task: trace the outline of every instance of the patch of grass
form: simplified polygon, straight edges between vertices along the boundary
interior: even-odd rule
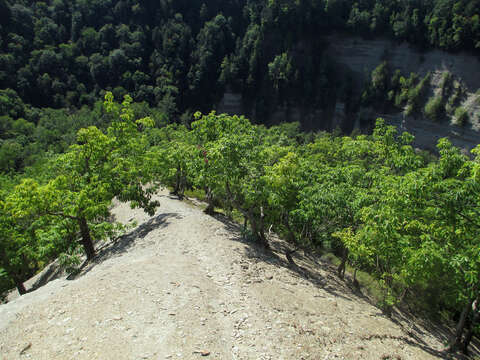
[[[383,291],[379,282],[379,281],[366,272],[359,270],[358,269],[356,278],[362,288],[364,288],[370,297],[372,297],[377,303],[382,300],[384,296]],[[349,269],[349,272],[353,273],[354,269]]]
[[[200,189],[194,189],[190,190],[185,190],[184,196],[191,197],[197,199],[201,201],[206,201],[206,196],[205,191],[204,191]]]
[[[338,266],[341,262],[341,260],[336,256],[332,253],[327,253],[321,256],[321,258],[322,260],[327,261],[336,266]]]
[[[243,216],[237,209],[233,209],[229,215],[225,208],[220,207],[216,207],[215,210],[216,212],[224,215],[230,219],[231,220],[239,224],[243,225],[244,221],[244,217]]]
[[[242,213],[241,213],[236,209],[235,208],[232,212],[231,217],[233,221],[243,225],[244,221],[244,217]]]

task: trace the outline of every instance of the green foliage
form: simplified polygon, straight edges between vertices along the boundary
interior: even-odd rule
[[[420,111],[421,105],[427,89],[430,83],[430,73],[428,73],[416,86],[408,91],[408,95],[407,106],[410,109],[411,113],[417,113]]]
[[[168,187],[172,188],[174,194],[182,197],[187,187],[191,182],[192,162],[192,158],[195,157],[197,150],[193,143],[192,134],[187,131],[185,126],[173,124],[159,129],[153,129],[149,135],[151,144],[153,145],[149,151],[149,156],[151,163],[153,174],[153,179]]]
[[[1,239],[6,242],[3,248],[7,255],[1,266],[15,282],[21,282],[37,268],[39,262],[61,253],[67,253],[64,258],[71,265],[71,256],[76,250],[78,233],[89,260],[95,255],[93,242],[114,236],[123,229],[120,225],[109,222],[111,203],[114,197],[121,201],[130,201],[132,207],[141,207],[152,216],[158,203],[150,199],[155,189],[151,184],[153,171],[148,151],[149,144],[145,135],[141,130],[152,126],[153,122],[149,117],[135,120],[130,97],[126,96],[121,105],[114,102],[112,93],[106,93],[104,106],[107,112],[111,114],[113,120],[104,132],[94,126],[81,129],[77,135],[77,143],[73,145],[63,154],[52,158],[48,165],[50,177],[46,179],[25,179],[11,191],[6,200],[2,214],[5,219],[5,236]]]
[[[441,96],[432,96],[427,103],[424,108],[424,112],[427,117],[428,118],[433,121],[437,122],[441,120],[444,113],[444,107],[443,100]]]
[[[381,292],[379,304],[387,312],[402,299],[408,289],[424,295],[434,309],[452,309],[461,307],[465,299],[474,296],[478,285],[478,241],[473,234],[478,226],[475,217],[478,205],[478,159],[470,161],[446,140],[439,141],[440,159],[429,158],[427,163],[424,156],[417,154],[411,145],[413,138],[410,134],[397,134],[395,129],[379,119],[372,136],[338,137],[326,134],[319,135],[310,143],[303,144],[290,134],[288,127],[276,127],[269,129],[252,125],[244,118],[211,113],[207,115],[196,114],[191,131],[181,128],[167,127],[159,139],[162,148],[168,148],[168,141],[172,141],[190,161],[179,164],[180,157],[166,165],[168,175],[161,182],[172,185],[180,170],[185,176],[188,186],[205,191],[208,208],[221,205],[228,214],[241,213],[250,224],[249,234],[264,245],[269,243],[264,229],[271,226],[296,248],[323,248],[332,251],[338,255],[347,250],[347,261],[354,267],[368,272],[379,281]],[[427,296],[432,293],[439,294],[432,299]]]
[[[454,115],[454,124],[458,125],[459,126],[464,126],[468,120],[469,119],[469,115],[467,111],[464,107],[460,106],[456,108]]]
[[[371,74],[370,83],[362,96],[362,100],[366,105],[371,103],[376,104],[381,103],[385,99],[385,95],[388,91],[390,87],[389,80],[389,71],[387,63],[383,62],[374,69]]]
[[[288,83],[292,74],[293,69],[292,68],[291,61],[286,53],[282,53],[281,55],[277,55],[272,62],[268,64],[268,69],[269,75],[274,85],[274,87],[277,91],[282,83]]]
[[[79,237],[90,259],[94,254],[93,242],[115,234],[123,228],[108,221],[112,198],[128,201],[152,214],[157,204],[150,200],[157,184],[170,187],[181,198],[186,190],[192,193],[205,192],[206,212],[213,213],[216,207],[222,207],[227,215],[237,219],[241,215],[249,225],[248,236],[268,248],[267,228],[285,236],[294,248],[323,249],[342,257],[339,268],[340,276],[346,264],[369,274],[378,281],[379,305],[387,312],[402,300],[407,291],[422,295],[433,310],[460,310],[466,300],[476,298],[480,284],[480,247],[477,239],[480,185],[479,148],[472,150],[473,160],[463,155],[444,138],[438,142],[439,159],[416,153],[411,144],[414,138],[407,133],[398,134],[395,128],[378,119],[373,134],[353,137],[322,134],[308,137],[297,134],[298,124],[285,124],[270,128],[253,125],[245,117],[195,113],[191,128],[173,124],[160,128],[151,128],[154,121],[147,117],[136,120],[131,98],[127,96],[122,104],[114,103],[112,93],[106,93],[104,107],[112,120],[103,131],[93,125],[82,129],[77,134],[77,143],[69,147],[65,153],[52,157],[47,165],[50,176],[24,180],[12,189],[12,181],[5,177],[0,178],[5,189],[0,202],[1,249],[5,255],[1,260],[2,276],[18,285],[52,257],[62,253],[62,262],[74,267]],[[12,127],[18,134],[29,134],[32,130],[21,121]]]
[[[452,75],[451,73],[447,71],[442,74],[442,78],[440,86],[442,93],[441,92],[442,97],[445,97],[450,91],[453,85],[453,80]]]
[[[480,43],[479,5],[473,1],[464,1],[459,5],[450,1],[409,2],[383,1],[348,2],[342,1],[248,1],[218,0],[182,2],[142,2],[131,4],[127,0],[105,1],[85,1],[73,0],[67,4],[62,1],[48,2],[2,2],[2,27],[0,33],[0,90],[14,92],[0,97],[0,115],[7,115],[15,119],[23,117],[31,121],[17,106],[19,97],[25,104],[37,107],[76,108],[92,104],[106,90],[112,91],[119,100],[128,92],[137,101],[160,107],[170,122],[180,114],[197,109],[204,111],[215,108],[227,88],[241,92],[256,121],[262,121],[278,107],[294,102],[303,106],[328,110],[331,103],[339,97],[351,106],[351,80],[342,78],[329,59],[326,41],[321,35],[333,30],[348,31],[355,35],[370,36],[381,34],[425,48],[434,47],[450,50],[476,50]],[[385,85],[385,73],[375,74],[370,101],[377,102]],[[414,113],[421,110],[413,100],[407,106]],[[405,94],[397,105],[417,96]],[[8,98],[9,106],[4,106],[2,99]]]

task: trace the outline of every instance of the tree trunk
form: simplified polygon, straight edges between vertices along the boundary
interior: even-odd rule
[[[289,215],[287,212],[284,217],[284,224],[287,230],[287,233],[288,241],[295,245],[297,248],[299,245],[297,239],[294,232],[291,227],[289,223]]]
[[[229,182],[227,181],[226,180],[225,187],[226,191],[225,204],[224,202],[225,206],[226,214],[229,219],[232,219],[233,217],[233,200],[230,188]]]
[[[357,279],[357,270],[359,269],[355,268],[353,278],[353,285],[354,285],[356,289],[360,289],[360,285]]]
[[[181,189],[181,171],[179,166],[177,166],[177,169],[175,175],[175,182],[173,190],[171,193],[173,195],[178,196],[180,200],[182,199],[183,195]]]
[[[95,256],[95,251],[93,243],[91,238],[90,233],[89,227],[85,217],[80,217],[78,221],[80,227],[81,237],[82,237],[81,242],[83,246],[87,256],[87,260],[92,260]]]
[[[27,291],[22,281],[21,281],[16,278],[14,278],[14,282],[17,289],[20,295],[23,295],[27,293]]]
[[[285,254],[287,259],[291,265],[295,265],[292,255],[298,250],[299,246],[297,239],[294,232],[293,231],[290,226],[289,221],[289,215],[287,212],[284,217],[284,224],[287,230],[287,238],[288,242],[289,242],[295,246],[295,250],[286,250]]]
[[[179,200],[183,200],[184,196],[184,193],[186,185],[186,180],[182,170],[180,166],[177,166],[177,169],[175,177],[175,182],[174,189],[172,193],[172,194],[178,196]]]
[[[472,319],[472,324],[470,325],[466,334],[463,342],[461,347],[462,351],[465,355],[468,355],[469,354],[468,349],[470,343],[473,337],[474,327],[473,321]],[[477,321],[478,321],[478,319],[474,319]]]
[[[265,214],[264,216],[263,206],[261,206],[260,209],[261,213],[260,214],[260,219],[258,231],[259,231],[259,238],[261,242],[262,245],[267,249],[269,249],[269,244],[264,232],[264,222]]]
[[[251,210],[250,210],[248,213],[248,217],[250,224],[252,232],[256,239],[259,240],[262,245],[267,249],[269,248],[269,245],[264,233],[263,228],[263,219],[261,214],[260,219],[259,223]]]
[[[454,337],[453,337],[449,346],[448,349],[449,352],[454,352],[459,349],[462,343],[462,337],[466,322],[469,314],[471,310],[474,299],[470,299],[463,309],[459,320],[457,324],[456,331]]]
[[[248,221],[250,224],[250,226],[253,236],[257,237],[257,224],[256,220],[251,211],[248,211]],[[246,221],[245,223],[247,223]]]
[[[463,342],[462,345],[462,350],[464,354],[468,355],[468,347],[473,337],[473,336],[475,325],[480,319],[480,295],[479,295],[473,304],[472,308],[473,314],[472,318],[468,327],[468,329]]]
[[[184,198],[184,194],[186,187],[186,178],[182,171],[180,178],[179,190],[179,194],[178,195],[181,200]]]
[[[13,270],[11,270],[9,265],[9,261],[5,252],[1,252],[0,255],[1,260],[0,265],[5,268],[3,269],[7,272],[7,276],[13,280],[16,287],[20,295],[24,295],[27,292],[23,283],[23,281],[21,281],[17,275],[18,273]]]
[[[345,272],[347,259],[348,257],[348,249],[344,247],[343,249],[342,256],[342,260],[340,264],[337,269],[338,275],[341,279],[344,279]]]
[[[296,266],[295,262],[294,261],[292,255],[299,249],[295,248],[294,250],[286,250],[285,255],[287,259],[288,260],[290,265]]]
[[[214,213],[213,195],[211,190],[209,187],[206,189],[207,207],[204,211],[205,213],[209,215],[213,215]]]

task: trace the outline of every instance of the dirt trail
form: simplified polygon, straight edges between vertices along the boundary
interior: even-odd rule
[[[132,210],[125,204],[117,204],[114,210],[117,220],[125,222],[135,218],[140,225],[126,236],[102,249],[95,263],[90,265],[72,281],[64,277],[50,282],[39,289],[0,307],[0,359],[198,359],[205,355],[212,359],[422,359],[439,358],[442,340],[407,322],[395,323],[386,318],[363,298],[356,295],[334,276],[329,264],[315,264],[310,260],[297,258],[300,268],[290,269],[280,252],[266,253],[242,239],[237,226],[206,215],[198,208],[171,198],[165,192],[158,195],[161,204],[155,216],[150,218],[140,210]],[[274,248],[279,249],[284,244],[276,239]]]

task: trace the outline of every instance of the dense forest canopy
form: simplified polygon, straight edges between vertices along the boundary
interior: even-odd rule
[[[265,95],[273,91],[283,101],[302,101],[306,103],[328,101],[328,91],[334,87],[334,80],[330,78],[324,51],[325,45],[319,36],[335,30],[342,30],[369,37],[380,35],[411,43],[422,48],[435,47],[448,50],[476,50],[480,45],[480,3],[476,1],[431,0],[403,1],[290,0],[248,1],[244,0],[160,1],[104,0],[86,1],[58,0],[41,2],[1,0],[0,5],[2,17],[0,32],[0,89],[14,89],[24,102],[39,107],[79,107],[84,104],[92,104],[101,90],[110,89],[119,100],[128,92],[137,101],[146,101],[175,116],[189,109],[209,110],[219,99],[226,85],[234,86],[254,99],[258,95]]]
[[[329,56],[327,43],[324,37],[333,31],[342,31],[367,37],[386,36],[398,41],[406,41],[419,48],[438,48],[452,51],[465,50],[477,53],[480,44],[479,1],[409,1],[283,0],[255,1],[237,0],[167,1],[97,0],[93,1],[59,0],[45,2],[0,0],[0,172],[16,171],[34,163],[42,152],[63,151],[74,141],[76,129],[102,121],[101,105],[95,102],[110,90],[118,101],[128,92],[136,102],[143,102],[156,110],[156,123],[177,122],[188,123],[194,111],[209,111],[216,106],[228,88],[242,94],[245,111],[256,123],[265,123],[275,109],[295,107],[326,110],[305,126],[310,129],[325,129],[325,118],[337,101],[345,103],[347,114],[359,113],[359,104],[383,109],[387,106],[406,107],[409,114],[424,109],[419,104],[418,80],[403,74],[407,79],[394,78],[373,82],[362,98],[352,95],[352,79],[347,75],[338,73],[338,68]],[[424,112],[427,118],[440,119],[445,112],[455,117],[454,121],[464,123],[468,117],[465,109],[458,107],[463,95],[456,90],[447,99],[433,98]],[[84,106],[94,110],[94,116],[88,110],[76,111]],[[364,120],[373,125],[374,116]],[[448,100],[449,108],[442,110]]]

